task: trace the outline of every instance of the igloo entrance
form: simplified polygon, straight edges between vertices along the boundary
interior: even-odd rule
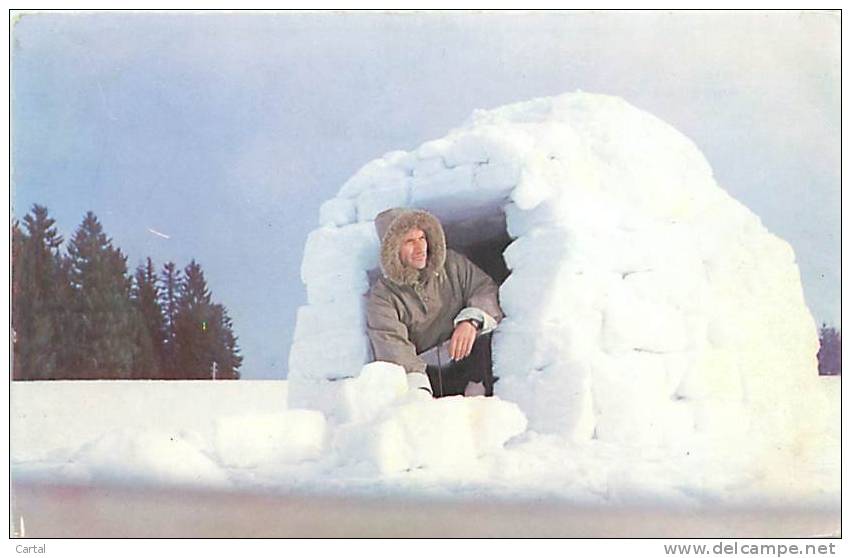
[[[504,251],[512,240],[507,231],[506,221],[504,211],[499,211],[476,218],[467,218],[456,221],[445,220],[442,222],[448,247],[464,255],[489,275],[498,285],[502,285],[510,273],[503,256]]]
[[[508,233],[505,213],[499,205],[486,208],[459,207],[450,212],[437,210],[432,207],[419,207],[411,209],[422,209],[430,212],[440,221],[444,230],[447,248],[452,249],[464,255],[491,277],[500,286],[510,274],[502,254],[513,239]],[[373,284],[382,273],[377,266],[368,270],[369,286]]]

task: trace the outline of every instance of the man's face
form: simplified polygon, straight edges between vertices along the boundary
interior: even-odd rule
[[[424,232],[417,228],[412,228],[406,232],[402,239],[399,254],[401,262],[406,266],[421,270],[426,267],[428,249],[426,236]]]

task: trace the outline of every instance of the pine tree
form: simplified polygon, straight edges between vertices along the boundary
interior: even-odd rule
[[[212,303],[212,296],[208,289],[201,266],[193,260],[185,269],[180,294],[175,324],[177,356],[176,361],[181,377],[195,379],[212,379],[214,369],[216,379],[239,379],[238,369],[242,361],[237,344],[237,340],[232,330],[232,322],[223,306]]]
[[[21,344],[25,337],[21,337],[25,318],[28,314],[24,310],[25,301],[22,295],[25,283],[25,276],[21,259],[23,257],[25,237],[16,219],[12,223],[12,270],[12,330],[10,334],[12,341],[12,380],[26,380],[25,368],[21,359],[21,352],[25,346]]]
[[[12,379],[17,380],[27,379],[28,371],[23,364],[22,355],[26,346],[24,328],[25,317],[29,314],[23,311],[25,300],[23,296],[26,279],[23,257],[25,242],[25,236],[19,225],[18,221],[14,220],[12,225],[11,256],[11,272],[12,276],[11,293],[11,330],[10,335],[12,343]]]
[[[160,294],[157,282],[157,276],[151,258],[147,258],[146,265],[137,267],[131,292],[131,299],[141,322],[136,340],[137,348],[137,358],[133,366],[134,378],[162,378],[162,364],[165,339],[165,331],[162,312],[159,301]]]
[[[172,261],[163,265],[162,278],[162,288],[160,292],[161,300],[160,304],[163,314],[164,342],[162,352],[162,377],[167,378],[176,378],[178,374],[176,361],[177,357],[176,344],[176,321],[182,281],[181,273]]]
[[[217,364],[217,379],[240,379],[240,374],[238,370],[242,363],[242,359],[237,343],[237,339],[232,328],[233,324],[224,306],[216,303],[213,307],[213,321],[215,325],[216,343],[214,359]]]
[[[841,333],[834,328],[823,323],[819,331],[820,348],[818,352],[818,367],[820,375],[837,375],[841,374]]]
[[[72,377],[81,379],[130,378],[134,363],[139,359],[136,343],[139,324],[138,316],[130,301],[129,294],[131,282],[127,275],[126,258],[119,249],[112,246],[112,241],[104,233],[100,223],[92,212],[88,212],[67,248],[70,265],[71,284],[73,291],[73,349],[70,356],[69,366]]]
[[[210,378],[212,374],[213,346],[210,324],[212,316],[211,309],[211,296],[207,288],[203,272],[199,264],[193,261],[185,268],[175,321],[176,347],[176,363],[180,378],[195,379]]]
[[[13,379],[58,379],[211,378],[215,372],[216,379],[238,379],[242,360],[231,320],[224,306],[213,303],[201,266],[193,260],[181,274],[172,261],[164,265],[160,285],[151,258],[138,267],[132,277],[127,276],[126,258],[107,236],[95,215],[89,211],[67,246],[67,258],[58,251],[63,242],[45,208],[34,204],[32,213],[24,218],[25,231],[17,221],[12,223],[12,307]]]
[[[55,227],[55,221],[49,217],[47,207],[34,204],[30,214],[24,217],[25,232],[21,230],[18,223],[13,223],[12,238],[12,285],[13,379],[52,379],[58,376],[62,362],[62,304],[61,295],[64,280],[58,250],[63,241]]]

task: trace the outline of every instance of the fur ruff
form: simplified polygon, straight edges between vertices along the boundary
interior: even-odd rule
[[[394,283],[402,285],[412,285],[427,278],[432,275],[439,275],[444,266],[446,255],[446,245],[444,231],[438,220],[428,212],[421,210],[402,210],[391,222],[381,240],[380,266],[384,276]],[[428,253],[426,267],[421,270],[406,266],[400,261],[399,252],[402,236],[412,228],[419,228],[425,233],[428,246]]]

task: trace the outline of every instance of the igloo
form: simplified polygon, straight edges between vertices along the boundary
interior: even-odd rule
[[[792,247],[766,230],[758,218],[716,184],[709,164],[692,141],[661,120],[616,97],[578,92],[474,112],[464,125],[410,152],[394,151],[363,166],[320,210],[320,226],[308,235],[301,272],[309,301],[298,312],[289,365],[289,405],[354,416],[365,411],[345,406],[347,379],[357,378],[371,357],[364,326],[364,297],[378,269],[378,241],[372,221],[385,208],[404,206],[430,210],[445,226],[448,246],[468,255],[500,283],[500,301],[506,315],[493,337],[495,395],[520,407],[532,432],[559,435],[570,441],[597,440],[628,446],[669,446],[701,440],[737,445],[756,440],[793,449],[817,428],[825,401],[817,385],[817,329],[805,303]],[[375,386],[369,390],[377,399],[394,397]]]

